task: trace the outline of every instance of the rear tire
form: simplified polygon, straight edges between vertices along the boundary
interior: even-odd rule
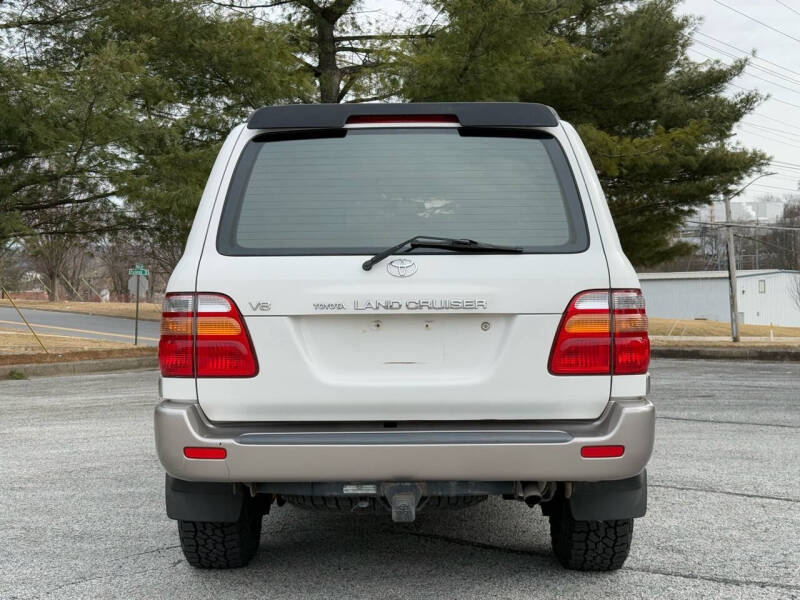
[[[561,501],[553,510],[549,517],[552,548],[556,557],[563,567],[573,570],[586,571],[607,571],[616,570],[622,567],[629,553],[633,532],[633,519],[626,519],[602,521],[581,521],[573,518],[567,502]]]
[[[238,521],[227,523],[223,522],[177,521],[181,546],[187,562],[193,567],[205,569],[223,569],[243,567],[254,557],[259,547],[262,522],[264,511],[256,502],[245,500]]]

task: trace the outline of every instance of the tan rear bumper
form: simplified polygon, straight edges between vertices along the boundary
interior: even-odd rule
[[[163,401],[155,409],[156,446],[161,463],[172,477],[188,481],[277,482],[376,481],[594,481],[621,479],[636,475],[643,470],[652,452],[655,416],[653,404],[643,398],[612,400],[602,415],[594,421],[508,423],[444,423],[418,424],[389,429],[362,424],[272,424],[221,425],[208,421],[198,404]],[[622,445],[626,450],[620,458],[587,459],[581,457],[580,448],[587,445]],[[225,447],[228,456],[222,460],[185,459],[183,449],[188,446]]]

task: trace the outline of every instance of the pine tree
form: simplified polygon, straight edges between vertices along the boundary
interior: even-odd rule
[[[695,64],[687,56],[693,20],[676,15],[677,0],[641,0],[634,2],[591,0],[554,3],[543,0],[443,0],[431,5],[448,16],[448,22],[429,40],[417,41],[409,48],[412,55],[405,78],[404,96],[412,100],[496,100],[544,102],[556,108],[562,118],[576,125],[592,157],[607,196],[625,251],[636,265],[653,265],[690,250],[674,238],[678,226],[699,207],[732,189],[737,182],[765,165],[767,158],[762,152],[743,149],[731,143],[733,126],[757,105],[761,97],[753,92],[725,95],[726,84],[741,73],[747,61],[738,61],[731,66]]]

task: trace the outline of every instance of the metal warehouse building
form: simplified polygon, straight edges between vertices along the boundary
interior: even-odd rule
[[[691,319],[706,319],[716,321],[730,321],[728,275],[726,271],[706,271],[702,272],[639,273],[649,316],[660,318]],[[737,272],[739,322],[746,324],[800,326],[800,310],[790,292],[800,277],[800,271],[776,270],[749,270]]]

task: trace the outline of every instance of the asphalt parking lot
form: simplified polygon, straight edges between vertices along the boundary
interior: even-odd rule
[[[634,545],[625,568],[613,574],[585,574],[562,571],[550,554],[547,524],[538,511],[515,502],[491,501],[461,512],[420,514],[416,523],[403,527],[384,517],[311,513],[287,507],[276,509],[265,520],[260,552],[248,568],[229,572],[198,572],[187,565],[179,549],[175,523],[165,518],[163,506],[163,475],[153,447],[151,413],[156,400],[156,372],[137,372],[0,382],[0,530],[5,538],[0,566],[0,598],[547,598],[800,598],[800,364],[658,360],[652,365],[653,399],[659,411],[656,447],[649,469],[650,501],[648,516],[636,522]]]

